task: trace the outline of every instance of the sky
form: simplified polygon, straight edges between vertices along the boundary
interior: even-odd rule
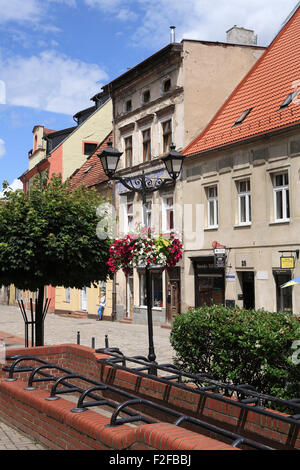
[[[106,84],[170,43],[170,25],[175,26],[176,42],[187,39],[226,41],[226,31],[235,25],[254,30],[258,37],[258,45],[266,46],[272,41],[286,19],[298,2],[293,0],[204,0],[0,0],[0,192],[2,181],[6,180],[14,189],[21,186],[18,177],[28,169],[28,152],[33,146],[32,128],[36,125],[43,125],[47,128],[57,130],[74,126],[73,114],[94,104],[89,99]]]

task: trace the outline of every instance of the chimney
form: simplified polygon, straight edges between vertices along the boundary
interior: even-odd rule
[[[175,28],[177,27],[173,26],[170,26],[170,43],[175,43]]]
[[[227,31],[226,30],[227,38],[227,42],[230,43],[237,44],[252,45],[256,45],[257,43],[257,34],[256,36],[253,30],[245,29],[245,28],[234,25],[232,28]]]

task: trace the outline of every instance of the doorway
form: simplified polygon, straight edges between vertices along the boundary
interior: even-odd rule
[[[241,281],[243,296],[243,305],[244,309],[249,310],[251,310],[255,308],[255,295],[254,276],[254,272],[249,271],[245,271],[240,273],[241,277]]]
[[[292,297],[292,287],[281,288],[281,286],[287,282],[292,279],[292,271],[286,272],[274,272],[274,276],[276,285],[276,294],[277,312],[291,313],[293,312]]]
[[[180,313],[180,268],[172,268],[167,274],[167,280],[166,278],[167,286],[167,295],[166,319],[167,323],[171,324],[176,316]]]

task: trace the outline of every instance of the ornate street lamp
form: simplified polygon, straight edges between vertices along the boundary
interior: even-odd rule
[[[148,177],[143,170],[141,175],[123,177],[116,174],[117,167],[122,153],[112,146],[112,142],[110,140],[107,146],[102,152],[98,154],[104,170],[109,179],[118,181],[129,190],[134,192],[141,193],[143,204],[146,204],[146,195],[160,189],[168,182],[175,182],[181,172],[184,158],[182,154],[175,150],[173,143],[170,147],[170,151],[160,159],[164,164],[170,178]],[[148,331],[149,341],[149,350],[148,359],[151,363],[155,364],[156,357],[154,349],[153,336],[152,303],[152,279],[151,272],[162,268],[159,266],[153,266],[145,265],[147,308]],[[149,369],[149,374],[158,374],[154,366]]]

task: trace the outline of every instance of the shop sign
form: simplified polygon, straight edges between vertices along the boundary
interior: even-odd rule
[[[293,256],[288,256],[290,257],[285,256],[281,256],[280,259],[280,265],[281,269],[294,269],[295,267],[295,260]]]

